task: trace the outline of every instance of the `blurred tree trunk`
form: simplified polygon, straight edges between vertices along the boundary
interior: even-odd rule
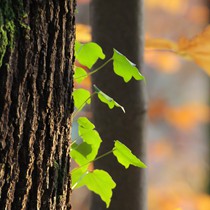
[[[69,155],[71,122],[71,114],[73,110],[73,106],[71,94],[73,86],[72,75],[74,36],[74,18],[75,0],[70,0],[57,1],[49,0],[1,0],[0,5],[0,209],[8,210],[13,209],[21,210],[26,209],[40,209],[44,210],[61,209],[71,209],[70,202],[70,159]]]
[[[210,168],[209,166],[208,171],[209,177],[207,181],[207,185],[206,190],[209,195],[210,195]],[[210,11],[210,0],[206,0],[206,5]],[[209,143],[209,148],[208,146],[209,150],[208,153],[209,151],[209,160],[208,165],[210,165],[210,141],[208,141]],[[208,129],[208,135],[210,139],[210,124],[209,122]],[[208,17],[209,25],[210,23],[210,12]],[[210,96],[209,98],[209,105],[210,103]],[[209,81],[210,83],[210,80]]]
[[[112,97],[126,109],[126,115],[119,109],[110,110],[96,99],[93,103],[94,120],[97,128],[104,142],[100,151],[100,154],[107,152],[113,147],[113,141],[118,139],[123,142],[138,156],[144,161],[145,159],[145,144],[143,139],[145,114],[146,110],[143,91],[143,82],[135,81],[125,84],[122,79],[112,73],[112,65],[108,65],[107,69],[93,75],[92,80],[99,88]],[[101,45],[109,59],[112,55],[112,48],[116,49],[125,55],[142,70],[143,64],[143,0],[124,1],[120,0],[92,0],[91,6],[92,24],[92,29],[93,41]],[[146,199],[145,190],[146,186],[145,173],[145,169],[139,169],[132,167],[126,170],[118,164],[115,158],[110,156],[95,162],[97,168],[102,168],[109,172],[117,184],[109,210],[127,209],[146,210]],[[105,205],[100,200],[97,196],[93,196],[92,210],[100,210],[105,209]]]

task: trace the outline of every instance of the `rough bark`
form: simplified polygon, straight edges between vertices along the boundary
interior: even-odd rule
[[[72,68],[74,57],[73,53],[74,37],[74,18],[75,0],[1,0],[0,5],[0,120],[0,209],[4,209],[8,210],[13,209],[21,210],[28,209],[40,209],[44,210],[51,209],[71,209],[70,202],[70,159],[69,155],[71,124],[71,114],[73,110],[72,93],[73,84],[72,79],[73,72]]]
[[[100,151],[101,155],[110,150],[113,146],[113,140],[118,139],[123,142],[138,156],[144,161],[145,159],[145,144],[143,139],[145,114],[146,110],[143,91],[144,82],[134,81],[125,84],[122,79],[112,73],[112,65],[109,65],[105,70],[101,70],[101,72],[93,75],[92,79],[95,84],[106,93],[115,99],[119,103],[125,107],[126,115],[119,109],[108,110],[105,105],[101,104],[97,99],[93,101],[93,111],[95,124],[104,142]],[[125,1],[119,0],[92,0],[91,7],[91,16],[93,41],[97,42],[104,50],[108,58],[112,56],[112,48],[116,49],[125,55],[141,69],[143,66],[142,60],[143,54],[143,16],[142,12],[143,8],[142,1],[140,0]],[[146,200],[145,189],[146,185],[145,174],[145,169],[139,169],[132,167],[127,170],[118,165],[114,157],[110,156],[95,162],[96,167],[104,169],[109,172],[118,185],[114,192],[109,210],[125,209],[146,210]],[[105,206],[96,195],[93,200],[92,210],[100,210],[105,209]]]

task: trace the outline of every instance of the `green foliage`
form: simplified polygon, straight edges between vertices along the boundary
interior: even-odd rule
[[[115,107],[117,107],[121,108],[124,113],[125,113],[125,110],[123,106],[122,106],[118,103],[112,98],[99,89],[95,84],[94,87],[99,99],[100,99],[100,101],[108,105],[109,108],[112,109]]]
[[[88,171],[79,177],[79,181],[76,184],[75,188],[81,187],[85,185],[86,185],[88,189],[94,192],[100,196],[102,200],[106,203],[107,208],[109,207],[112,195],[112,188],[113,190],[116,186],[116,184],[111,177],[106,171],[102,170],[96,170],[98,169],[92,171]]]
[[[80,67],[76,67],[75,69],[74,80],[79,83],[80,83],[88,76],[86,71],[82,68]]]
[[[140,73],[135,64],[134,64],[130,61],[123,55],[116,50],[114,48],[113,60],[113,64],[114,72],[118,75],[122,77],[123,77],[124,81],[127,82],[131,80],[133,76],[136,80],[143,80],[144,78]]]
[[[146,165],[142,162],[136,156],[132,154],[131,150],[122,143],[120,141],[116,140],[115,143],[114,150],[113,148],[113,153],[116,157],[119,163],[123,165],[126,169],[131,165],[142,168],[146,168]]]
[[[116,185],[109,174],[105,171],[96,169],[91,172],[88,168],[91,163],[112,153],[117,158],[118,162],[127,168],[131,165],[142,168],[147,167],[142,161],[132,154],[131,150],[118,140],[116,140],[113,149],[104,154],[97,156],[102,140],[95,129],[95,125],[85,117],[81,117],[77,119],[78,127],[78,138],[82,139],[80,141],[76,140],[72,143],[70,154],[78,165],[71,173],[72,179],[72,189],[76,189],[85,185],[92,191],[99,195],[106,204],[107,208],[109,207],[112,195],[112,191]],[[123,55],[114,49],[114,55],[99,67],[88,74],[83,68],[76,66],[74,78],[76,82],[81,82],[89,75],[97,72],[107,65],[109,62],[113,61],[113,69],[116,74],[124,79],[125,83],[129,81],[133,78],[137,80],[143,80],[144,78],[139,72],[135,65],[131,62]],[[82,89],[76,89],[73,94],[75,103],[76,110],[74,116],[87,104],[91,104],[91,98],[93,95],[97,95],[100,101],[108,105],[110,109],[117,107],[121,108],[123,112],[125,112],[124,108],[112,98],[106,94],[95,85],[94,86],[95,91],[91,95],[89,91]],[[93,42],[84,44],[77,42],[75,44],[75,55],[79,63],[90,68],[94,65],[99,58],[104,60],[105,56],[100,46]]]
[[[91,102],[91,95],[89,91],[81,88],[79,89],[74,90],[73,94],[74,100],[74,104],[77,109],[80,110],[87,104],[90,104]]]
[[[79,135],[82,139],[82,143],[78,143],[76,142],[72,145],[70,153],[72,158],[76,161],[79,166],[87,165],[89,163],[95,159],[98,153],[99,148],[102,141],[97,131],[93,129],[96,127],[85,117],[80,117],[77,122],[78,122],[79,127],[78,130]]]
[[[75,56],[76,58],[79,62],[81,64],[88,67],[88,68],[92,68],[92,67],[96,62],[99,58],[104,59],[105,57],[105,55],[102,50],[100,46],[95,43],[91,42],[86,44],[82,44],[76,41],[75,46]]]

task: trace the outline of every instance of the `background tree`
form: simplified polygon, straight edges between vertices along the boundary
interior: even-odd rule
[[[71,209],[70,202],[70,179],[69,175],[70,167],[69,146],[70,148],[71,114],[73,110],[73,106],[71,94],[72,92],[73,57],[74,35],[74,20],[75,0],[70,0],[57,1],[49,0],[42,1],[38,0],[1,0],[0,5],[0,123],[0,203],[1,209]]]
[[[143,138],[145,112],[146,111],[142,86],[143,82],[133,81],[126,85],[122,79],[117,78],[112,72],[112,66],[108,65],[106,71],[101,71],[100,74],[96,74],[92,77],[93,83],[97,83],[98,87],[112,97],[123,106],[124,106],[127,114],[123,114],[121,110],[114,109],[110,111],[96,99],[93,103],[94,120],[97,128],[104,142],[103,149],[99,152],[102,154],[110,150],[113,146],[113,140],[118,139],[122,141],[132,150],[134,154],[139,155],[143,161],[145,158],[145,148]],[[143,23],[142,1],[136,0],[131,1],[111,0],[92,0],[91,8],[92,22],[92,29],[93,41],[97,42],[103,49],[107,57],[111,57],[113,52],[113,47],[127,56],[130,60],[138,65],[142,70],[143,40]],[[111,210],[122,209],[130,209],[141,210],[146,209],[145,186],[145,169],[141,169],[131,168],[126,171],[124,171],[122,166],[117,166],[112,156],[100,160],[95,163],[98,168],[102,168],[109,172],[117,184],[117,188],[115,189],[110,207]],[[92,207],[93,210],[98,210],[105,209],[105,206],[99,198],[94,196]]]

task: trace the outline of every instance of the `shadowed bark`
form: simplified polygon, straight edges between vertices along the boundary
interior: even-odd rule
[[[74,21],[75,0],[1,0],[0,5],[0,109],[0,209],[15,209],[19,210],[30,209],[40,209],[44,210],[51,209],[71,209],[70,202],[70,159],[69,155],[71,124],[71,114],[73,110],[72,94],[73,84],[72,78],[73,72],[73,61],[74,59],[73,48],[75,36]]]
[[[112,73],[112,65],[109,65],[103,70],[93,75],[92,80],[100,89],[112,97],[125,108],[126,112],[125,114],[119,109],[110,110],[104,105],[96,99],[93,103],[94,120],[98,131],[104,141],[100,154],[107,152],[113,147],[114,141],[118,139],[123,142],[138,156],[144,161],[145,159],[145,144],[143,139],[145,114],[146,110],[143,91],[143,82],[133,80],[127,84],[124,83],[122,78],[118,77]],[[93,41],[97,42],[103,49],[109,59],[113,53],[112,48],[116,49],[120,52],[125,55],[142,70],[143,64],[143,16],[143,5],[141,0],[124,1],[120,0],[92,0],[91,9],[91,15]],[[123,167],[119,165],[114,157],[110,156],[95,162],[97,168],[102,168],[109,172],[117,184],[109,210],[127,209],[138,210],[146,210],[146,196],[145,190],[146,186],[145,173],[145,169],[141,169],[130,167],[127,171]],[[106,209],[104,203],[96,196],[93,197],[92,210],[99,210]]]

